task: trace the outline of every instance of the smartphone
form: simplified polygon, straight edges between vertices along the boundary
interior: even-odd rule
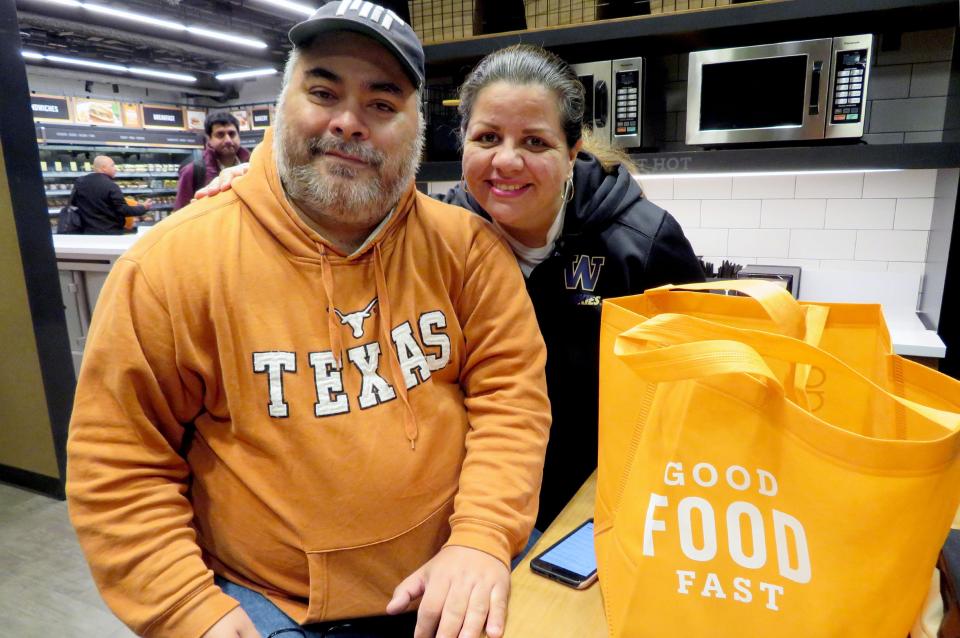
[[[593,519],[589,519],[536,557],[531,562],[531,569],[536,573],[577,589],[585,589],[597,580],[597,566],[593,540]]]

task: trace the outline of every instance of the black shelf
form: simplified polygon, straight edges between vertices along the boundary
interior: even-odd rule
[[[960,168],[960,143],[918,143],[912,144],[781,147],[770,148],[698,150],[675,152],[630,154],[632,159],[637,163],[642,174],[682,174],[835,170]],[[460,179],[462,171],[460,162],[425,162],[417,176],[417,181],[454,181]]]
[[[129,173],[117,173],[114,179],[158,178],[172,178],[180,176],[178,172],[162,171],[157,172]],[[90,173],[90,171],[81,172],[67,171],[54,172],[47,172],[43,173],[44,180],[51,180],[65,178],[78,178]]]
[[[797,39],[863,33],[912,30],[957,25],[957,3],[953,0],[768,0],[763,2],[601,21],[576,25],[474,37],[424,46],[427,63],[430,67],[452,67],[473,61],[494,50],[520,42],[538,44],[554,51],[571,63],[649,54],[659,52],[685,52],[705,48],[777,41],[784,38]]]

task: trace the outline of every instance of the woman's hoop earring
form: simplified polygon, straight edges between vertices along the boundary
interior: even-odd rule
[[[573,181],[572,174],[566,181],[564,186],[564,190],[563,199],[565,203],[569,203],[573,198],[575,193],[575,189]]]
[[[460,185],[462,189],[466,194],[470,194],[467,184],[462,174],[460,182]]]

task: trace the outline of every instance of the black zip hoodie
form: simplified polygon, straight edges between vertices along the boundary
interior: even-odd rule
[[[597,464],[598,354],[601,302],[604,298],[638,294],[650,287],[704,281],[702,269],[678,222],[665,211],[645,199],[638,183],[623,166],[608,174],[593,155],[581,151],[574,166],[574,197],[566,208],[562,232],[556,241],[554,253],[533,269],[526,282],[548,350],[547,379],[553,419],[546,457],[537,528],[545,529],[594,470]],[[490,218],[471,195],[459,186],[438,198]]]

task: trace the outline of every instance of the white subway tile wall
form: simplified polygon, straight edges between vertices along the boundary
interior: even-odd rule
[[[829,229],[893,229],[895,213],[897,199],[862,199],[858,200],[840,199],[829,199],[827,203],[825,223],[824,228]]]
[[[909,170],[905,171],[687,178],[644,180],[650,200],[674,214],[697,253],[717,265],[725,259],[741,264],[754,263],[797,265],[808,270],[924,273],[927,239],[931,226],[937,170]],[[652,195],[657,192],[671,195],[660,199]]]
[[[906,198],[897,200],[894,229],[901,230],[927,230],[931,229],[935,198]]]
[[[923,273],[935,199],[936,170],[909,170],[897,172],[810,174],[755,176],[639,179],[649,199],[670,212],[677,219],[697,254],[718,266],[725,259],[741,264],[797,265],[806,270]],[[430,192],[445,192],[454,182],[430,184]]]
[[[761,219],[761,200],[703,200],[701,210],[701,228],[759,228]]]
[[[795,198],[799,199],[808,198],[841,198],[858,199],[863,196],[864,173],[835,173],[833,174],[801,174],[797,176],[797,184]]]

